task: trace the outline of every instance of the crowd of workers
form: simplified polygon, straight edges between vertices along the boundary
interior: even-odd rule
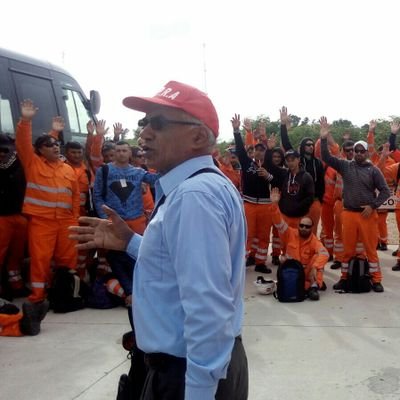
[[[292,146],[288,132],[290,128],[290,116],[284,106],[280,111],[280,146],[274,132],[267,136],[266,127],[261,123],[253,130],[251,120],[245,119],[242,125],[239,114],[232,117],[234,143],[221,154],[215,151],[214,162],[240,192],[243,200],[247,226],[246,267],[254,266],[257,272],[270,274],[269,251],[272,265],[279,265],[286,257],[299,259],[306,269],[306,288],[311,299],[319,299],[318,290],[326,288],[323,278],[323,269],[328,260],[332,261],[331,269],[342,269],[341,279],[333,286],[340,291],[347,276],[348,262],[355,255],[369,259],[372,287],[377,292],[383,292],[382,277],[377,250],[387,250],[388,236],[387,222],[388,210],[383,205],[390,195],[389,188],[396,193],[399,174],[400,151],[396,150],[396,136],[400,128],[398,123],[392,122],[389,143],[376,149],[374,141],[375,121],[370,122],[367,140],[354,143],[348,136],[340,146],[332,139],[326,119],[321,118],[321,137],[316,142],[308,137],[302,139],[297,150]],[[35,308],[40,307],[40,316],[46,306],[47,289],[51,284],[52,269],[62,266],[76,271],[81,279],[90,284],[89,270],[95,265],[95,276],[112,273],[115,278],[109,290],[121,297],[129,308],[131,302],[133,269],[135,261],[126,253],[118,250],[76,251],[75,242],[69,238],[69,227],[77,224],[79,216],[109,217],[101,206],[106,205],[115,210],[134,232],[143,234],[154,207],[154,184],[159,178],[158,172],[147,168],[141,147],[131,146],[120,137],[124,131],[120,123],[114,124],[114,140],[105,140],[108,129],[104,120],[87,123],[88,137],[84,148],[79,142],[67,142],[62,156],[59,137],[64,128],[62,117],[53,118],[51,131],[38,137],[32,146],[31,122],[38,111],[32,101],[26,100],[21,103],[21,118],[18,124],[15,140],[4,134],[0,134],[0,259],[1,275],[0,298],[28,296],[28,312],[35,313]],[[161,125],[166,121],[155,118],[149,121],[144,118],[138,126]],[[21,270],[26,254],[30,259],[29,276],[23,277]],[[400,230],[400,207],[396,206],[396,220]],[[289,235],[288,227],[298,230],[296,238]],[[393,270],[400,270],[400,255]]]

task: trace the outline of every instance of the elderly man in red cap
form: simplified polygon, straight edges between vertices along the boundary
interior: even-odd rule
[[[70,236],[82,242],[77,248],[103,247],[126,251],[137,260],[133,282],[133,314],[137,345],[144,351],[148,372],[141,399],[180,400],[247,399],[248,385],[247,361],[241,338],[241,328],[243,316],[244,267],[246,231],[244,213],[240,195],[229,180],[214,165],[211,154],[218,135],[219,125],[216,110],[206,94],[188,85],[171,80],[154,98],[130,97],[123,100],[124,106],[147,113],[140,121],[142,148],[148,165],[162,174],[156,185],[156,206],[144,236],[134,234],[112,210],[105,208],[112,222],[84,217],[80,219],[90,226],[72,228],[77,234]]]

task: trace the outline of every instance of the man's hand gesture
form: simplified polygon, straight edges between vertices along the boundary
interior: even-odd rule
[[[327,118],[324,116],[322,116],[319,121],[320,125],[320,135],[321,139],[326,139],[328,136],[330,132],[330,126],[327,121]]]
[[[249,132],[252,132],[252,123],[250,119],[249,118],[245,118],[243,124],[244,129]]]
[[[57,116],[52,119],[52,130],[58,132],[60,132],[64,130],[65,126],[65,122],[62,116]]]
[[[93,135],[95,130],[95,125],[93,121],[91,120],[89,120],[86,125],[88,134],[91,135]]]
[[[397,135],[400,129],[400,125],[399,121],[392,121],[390,124],[391,129],[391,133]]]
[[[106,128],[106,120],[99,120],[96,125],[96,133],[99,135],[105,136],[107,133],[109,129],[110,128]]]
[[[371,120],[369,123],[369,132],[373,132],[374,133],[377,126],[377,124],[376,120]]]
[[[271,202],[275,204],[279,203],[281,195],[280,194],[279,188],[276,187],[271,189],[270,196]]]
[[[23,120],[30,121],[32,120],[38,110],[38,108],[34,105],[33,101],[29,99],[26,99],[21,102],[20,106],[21,116]]]
[[[240,114],[234,114],[234,118],[233,116],[231,120],[232,126],[234,131],[238,131],[240,128],[241,123],[240,118]]]
[[[281,125],[284,125],[289,126],[290,124],[290,116],[289,116],[287,111],[287,107],[283,106],[282,107],[280,110],[280,117]]]
[[[89,217],[80,217],[79,222],[85,226],[72,226],[68,229],[73,233],[69,236],[71,240],[76,240],[80,243],[76,245],[77,249],[81,250],[99,248],[124,251],[128,244],[134,233],[129,227],[124,220],[123,221],[115,211],[104,205],[103,210],[107,215],[109,219],[104,219]]]
[[[114,139],[118,141],[123,133],[124,133],[124,128],[123,130],[122,124],[117,122],[113,125],[114,135]]]

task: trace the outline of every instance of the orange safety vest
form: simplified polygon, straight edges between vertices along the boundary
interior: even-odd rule
[[[70,166],[61,161],[50,163],[44,158],[35,153],[32,144],[32,131],[30,122],[21,120],[17,125],[16,144],[17,153],[24,169],[27,183],[22,213],[29,215],[52,219],[58,219],[75,218],[79,217],[79,189],[77,180],[73,170]]]

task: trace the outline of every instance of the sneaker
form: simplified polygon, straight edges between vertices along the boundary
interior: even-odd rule
[[[256,264],[255,259],[253,256],[249,256],[246,261],[246,267],[254,266]]]
[[[273,273],[271,272],[273,271],[264,264],[257,264],[255,267],[255,271],[257,272],[269,274],[269,273]]]
[[[308,296],[310,300],[315,301],[319,300],[319,296],[318,289],[314,287],[311,287],[308,291]]]
[[[384,292],[384,288],[380,282],[374,282],[376,283],[372,283],[372,287],[373,291],[379,293]]]
[[[383,251],[387,251],[388,249],[387,244],[385,243],[380,243],[380,250]]]
[[[280,261],[279,256],[273,255],[272,258],[272,264],[278,266],[280,265]]]
[[[23,318],[20,321],[20,328],[21,332],[25,335],[29,335],[34,336],[39,334],[40,330],[40,320],[38,314],[38,309],[34,303],[26,302],[22,305]]]
[[[398,259],[396,265],[392,267],[392,271],[400,271],[400,259]]]
[[[345,290],[347,285],[346,279],[340,279],[338,282],[333,285],[333,289],[336,290]]]
[[[342,266],[341,262],[336,260],[337,261],[332,262],[334,263],[330,265],[330,269],[335,270],[340,269]]]

